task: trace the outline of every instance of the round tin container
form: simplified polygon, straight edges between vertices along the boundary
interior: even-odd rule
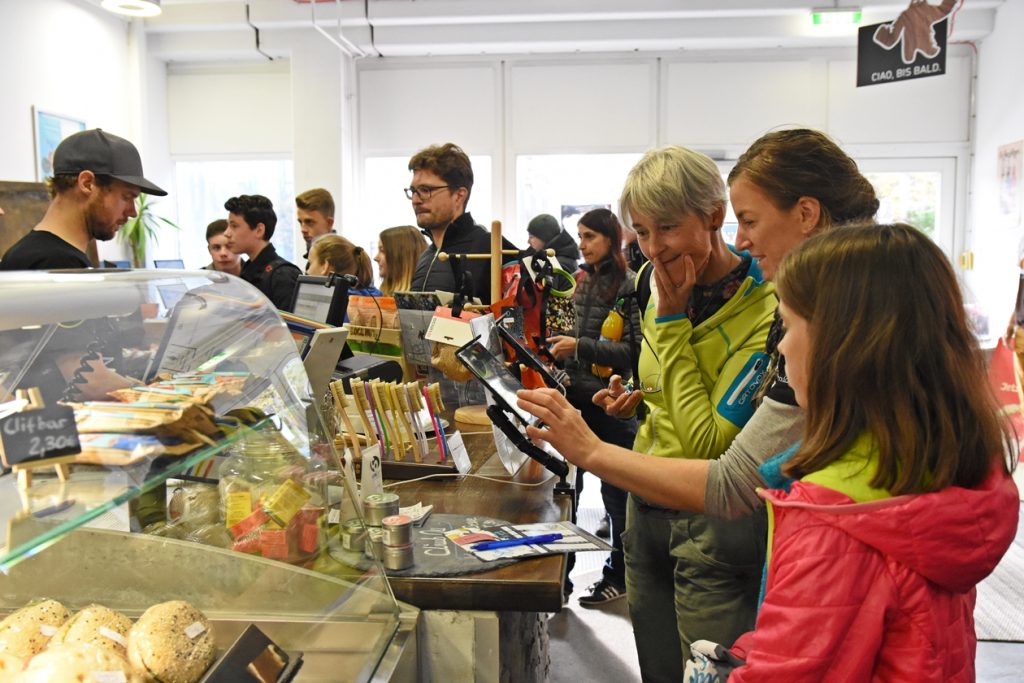
[[[411,544],[397,546],[384,546],[383,564],[386,569],[395,570],[401,570],[406,569],[412,566],[414,562],[413,547]]]
[[[366,533],[361,523],[357,520],[350,520],[343,525],[340,535],[342,547],[346,550],[358,552],[364,552]]]
[[[375,557],[381,559],[384,552],[383,537],[383,533],[381,529],[376,527],[369,527],[365,539],[364,553],[366,557],[372,559]]]
[[[400,514],[387,517],[382,520],[383,540],[385,546],[401,546],[411,544],[411,519],[409,516]]]
[[[397,494],[389,493],[383,493],[379,494],[372,494],[366,497],[363,504],[366,525],[378,527],[381,526],[382,520],[386,517],[397,515],[399,511],[399,498]]]

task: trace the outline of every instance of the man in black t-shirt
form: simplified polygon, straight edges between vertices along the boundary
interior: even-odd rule
[[[224,234],[228,239],[230,248],[237,254],[245,254],[249,260],[243,265],[240,277],[259,289],[279,310],[291,311],[294,292],[300,272],[298,267],[279,256],[270,241],[278,221],[272,203],[267,197],[259,195],[241,195],[230,199],[224,204],[228,212],[228,226]]]
[[[74,134],[62,141],[55,150],[53,162],[54,176],[47,180],[51,201],[41,222],[29,233],[11,247],[0,262],[0,270],[31,270],[89,268],[93,266],[86,255],[89,239],[109,241],[129,218],[136,216],[135,199],[141,192],[164,197],[166,192],[143,177],[142,163],[138,151],[131,142],[98,129],[91,129]]]

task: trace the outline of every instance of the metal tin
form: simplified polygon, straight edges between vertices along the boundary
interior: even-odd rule
[[[359,520],[350,520],[344,524],[341,530],[341,541],[342,547],[346,550],[358,552],[363,552],[365,546],[366,532],[362,524]]]
[[[385,546],[401,546],[411,544],[411,525],[412,520],[409,516],[400,514],[387,517],[382,520],[383,540]]]
[[[390,517],[399,513],[399,498],[397,494],[389,493],[380,493],[367,496],[363,504],[365,521],[368,526],[379,527],[385,517]]]
[[[412,544],[397,546],[384,546],[383,555],[383,562],[385,569],[394,570],[402,570],[411,567],[414,563],[414,557]]]
[[[381,529],[376,527],[369,527],[365,538],[364,555],[370,559],[377,558],[382,558],[384,550],[383,537],[383,533]]]

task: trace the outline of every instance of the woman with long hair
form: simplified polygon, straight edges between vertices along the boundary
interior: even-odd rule
[[[379,236],[378,250],[375,259],[382,279],[381,290],[384,294],[390,296],[397,291],[410,291],[414,271],[420,256],[427,247],[427,243],[420,230],[412,226],[399,226],[384,229]]]
[[[571,404],[580,410],[583,417],[602,441],[629,448],[634,442],[637,426],[635,418],[620,419],[606,415],[591,399],[595,392],[606,386],[607,378],[614,371],[628,376],[639,349],[639,316],[632,302],[634,273],[627,268],[622,251],[622,227],[617,217],[609,209],[599,208],[587,212],[578,220],[578,234],[584,263],[576,277],[578,283],[574,297],[576,316],[576,335],[557,335],[547,340],[551,354],[564,363],[570,382],[566,394]],[[625,596],[625,569],[621,537],[626,521],[626,491],[602,481],[601,490],[603,502],[610,519],[610,533],[613,549],[603,569],[602,576],[578,602],[585,607],[598,606]],[[609,315],[622,315],[622,330],[619,339],[607,339],[602,334],[602,324]],[[577,469],[577,495],[582,489],[582,469]],[[572,592],[572,583],[567,577],[565,587],[566,596]],[[575,561],[571,554],[567,575]]]
[[[956,276],[944,254],[928,237],[907,225],[855,227],[811,239],[784,259],[777,282],[786,332],[779,346],[787,361],[790,385],[807,416],[802,443],[783,456],[777,489],[763,492],[775,521],[764,598],[756,630],[734,650],[747,665],[734,671],[728,680],[973,681],[976,643],[973,618],[976,584],[991,572],[1014,538],[1019,508],[1018,493],[1009,475],[1017,452],[988,385],[983,357],[967,322]],[[813,653],[806,635],[813,632]]]
[[[362,247],[355,245],[347,239],[337,234],[329,233],[316,238],[312,244],[308,255],[309,261],[308,274],[313,275],[325,276],[333,273],[356,276],[357,284],[348,291],[353,295],[381,296],[381,291],[373,286],[373,275],[371,262],[368,254]]]

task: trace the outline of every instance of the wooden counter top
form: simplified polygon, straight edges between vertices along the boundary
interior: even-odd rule
[[[561,554],[524,560],[498,569],[453,577],[388,577],[397,599],[423,609],[479,610],[541,612],[559,611],[562,605],[562,578],[565,571],[566,555]],[[552,475],[538,486],[518,486],[472,477],[428,480],[401,485],[388,489],[398,494],[403,506],[419,503],[434,505],[433,513],[484,515],[518,524],[570,520],[572,503],[568,495],[553,495],[552,491],[557,478]],[[524,483],[532,481],[525,472],[529,469],[543,470],[539,464],[529,460],[516,477],[510,477],[499,460],[490,427],[455,423],[455,427],[462,432],[473,466],[471,472],[501,480]]]

